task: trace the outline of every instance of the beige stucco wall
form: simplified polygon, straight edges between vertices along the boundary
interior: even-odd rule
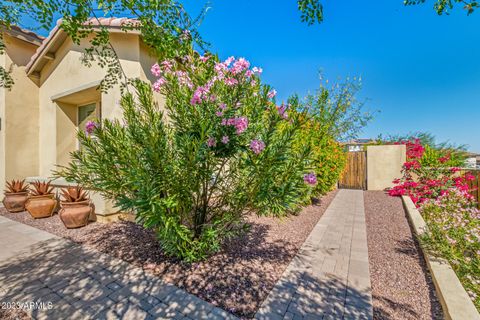
[[[62,156],[63,148],[71,152],[72,138],[70,134],[64,135],[57,131],[68,130],[65,128],[76,124],[68,121],[68,117],[58,101],[53,102],[51,98],[92,83],[97,83],[104,78],[106,71],[95,63],[90,67],[83,65],[80,60],[85,47],[89,46],[87,38],[79,45],[74,44],[71,40],[67,39],[57,51],[55,59],[51,61],[42,69],[40,81],[40,129],[39,136],[41,148],[40,152],[39,175],[44,176],[50,176],[52,170],[59,161],[63,164],[68,163],[68,155]],[[124,34],[111,34],[111,41],[120,59],[123,69],[128,77],[141,77],[139,58],[139,36]],[[121,117],[121,111],[118,106],[121,98],[120,86],[115,86],[105,93],[101,93],[101,114],[103,119],[112,119]],[[70,101],[71,105],[76,105],[75,101]]]
[[[81,58],[85,48],[90,46],[87,38],[78,45],[67,39],[54,51],[55,58],[48,61],[41,70],[39,79],[35,79],[36,83],[26,76],[25,67],[37,47],[6,35],[7,55],[0,56],[0,65],[8,67],[13,64],[14,87],[10,92],[0,87],[0,116],[2,120],[2,130],[0,130],[0,191],[2,191],[6,179],[32,177],[50,177],[58,165],[66,165],[70,160],[69,153],[78,147],[76,136],[77,124],[77,109],[79,105],[97,101],[101,102],[101,118],[106,119],[117,119],[122,117],[120,105],[121,91],[118,85],[105,92],[99,92],[96,88],[99,82],[104,78],[106,71],[94,62],[90,68],[81,63]],[[155,81],[149,71],[155,59],[137,35],[122,33],[110,34],[111,42],[119,58],[126,76],[130,78],[139,78],[145,81]],[[99,211],[115,212],[111,203],[102,201],[96,194],[94,200]],[[165,101],[160,94],[155,94],[155,98],[162,109]]]
[[[68,164],[70,160],[70,152],[71,152],[77,149],[77,140],[76,136],[77,130],[77,106],[67,103],[57,102],[56,115],[56,165],[64,166]]]
[[[4,57],[4,61],[6,68],[10,70],[15,83],[11,89],[7,90],[3,89],[4,101],[4,109],[2,117],[2,131],[3,147],[4,155],[2,155],[4,168],[4,180],[19,179],[38,174],[38,137],[39,127],[38,120],[39,116],[38,101],[38,88],[36,84],[26,76],[25,67],[29,60],[29,57],[34,53],[36,46],[24,41],[5,35],[6,53]],[[3,190],[4,181],[0,181],[1,187]]]
[[[4,189],[5,181],[5,146],[4,148],[5,142],[5,131],[4,127],[5,121],[5,88],[0,87],[0,122],[1,126],[0,131],[0,198],[2,198]],[[5,67],[6,54],[2,54],[0,57],[0,66]]]
[[[393,186],[392,182],[395,178],[399,178],[401,175],[401,170],[403,165],[406,160],[406,145],[383,145],[379,146],[367,146],[367,190],[383,190]]]
[[[140,69],[141,74],[140,79],[147,82],[153,83],[157,80],[152,74],[150,70],[153,64],[157,63],[157,58],[153,54],[149,48],[140,40],[140,61],[141,71]],[[154,92],[154,98],[158,105],[160,109],[164,110],[165,102],[165,97],[159,93]]]

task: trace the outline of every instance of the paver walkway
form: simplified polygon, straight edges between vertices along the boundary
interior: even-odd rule
[[[373,319],[373,314],[364,207],[363,191],[355,190],[340,190],[301,248],[299,252],[285,271],[281,278],[262,305],[256,316],[257,319],[273,320],[278,319]]]
[[[99,253],[48,233],[0,216],[0,301],[6,305],[10,303],[29,304],[27,311],[34,319],[156,319],[237,319],[234,316],[172,285],[164,283],[156,277],[148,275],[141,269],[107,255]],[[35,301],[38,305],[29,305]]]
[[[0,216],[0,301],[20,303],[43,302],[28,310],[34,319],[220,319],[236,319],[234,316],[172,285],[166,283],[123,261],[87,248],[45,232]],[[372,319],[372,305],[363,196],[363,191],[340,190],[312,232],[265,301],[256,315],[256,319]]]

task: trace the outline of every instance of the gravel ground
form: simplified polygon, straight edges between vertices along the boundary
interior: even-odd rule
[[[389,196],[382,191],[367,191],[365,195],[365,204],[369,257],[373,299],[374,319],[443,319],[441,306],[436,296],[434,286],[417,242],[413,236],[400,198]]]
[[[0,319],[5,320],[29,320],[31,319],[26,312],[20,309],[0,309]]]
[[[252,317],[292,259],[335,196],[336,191],[332,191],[314,204],[305,208],[299,215],[281,219],[251,216],[246,219],[252,225],[248,233],[227,243],[221,252],[200,263],[187,264],[165,256],[154,234],[138,225],[130,222],[119,222],[108,224],[93,223],[81,229],[65,229],[57,214],[50,218],[35,220],[27,213],[7,213],[4,209],[0,210],[0,214],[17,221],[36,227],[107,253],[143,268],[209,302],[242,317]]]

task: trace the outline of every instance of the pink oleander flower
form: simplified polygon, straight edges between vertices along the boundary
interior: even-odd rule
[[[231,56],[224,61],[224,65],[228,67],[234,60],[235,62],[235,57],[233,56]]]
[[[163,60],[161,64],[163,69],[168,72],[170,72],[172,70],[173,66],[173,62],[169,60]]]
[[[223,63],[216,63],[214,69],[216,71],[217,75],[223,74],[227,69],[227,66]]]
[[[236,133],[239,134],[243,133],[247,128],[248,126],[248,119],[245,117],[238,117],[234,119],[236,120],[235,121],[234,125],[236,129]]]
[[[207,62],[209,60],[210,56],[211,55],[203,55],[198,58],[203,62]]]
[[[248,61],[244,58],[239,58],[239,59],[235,61],[232,68],[231,67],[231,72],[234,74],[238,74],[245,70],[247,70],[250,66],[250,62]]]
[[[227,144],[229,141],[230,140],[228,136],[223,136],[221,140],[221,141],[223,144]]]
[[[227,124],[227,122],[228,120],[224,118],[223,120],[222,118],[221,125],[226,126]]]
[[[162,86],[164,86],[166,83],[167,82],[165,78],[162,77],[158,79],[157,80],[153,85],[153,89],[155,92],[159,92]]]
[[[227,106],[225,103],[221,103],[219,106],[219,107],[221,110],[225,110]]]
[[[224,79],[226,80],[224,81],[226,85],[231,86],[237,85],[238,84],[238,80],[234,78],[226,78],[228,79]]]
[[[193,88],[193,84],[187,73],[183,71],[177,71],[175,74],[178,80],[181,85],[185,85],[189,87],[191,89]]]
[[[282,104],[281,106],[277,106],[277,110],[279,114],[282,118],[287,119],[288,117],[287,108],[288,107]]]
[[[245,73],[245,75],[248,79],[249,78],[254,74],[253,71],[249,70],[248,69]]]
[[[201,94],[200,94],[197,92],[195,92],[192,97],[190,103],[193,105],[201,104],[202,102]]]
[[[155,76],[157,77],[160,76],[161,72],[161,69],[159,65],[157,64],[159,63],[154,63],[156,64],[152,65],[151,69],[151,73]]]
[[[203,99],[208,100],[212,99],[211,98],[211,96],[209,96],[209,89],[208,87],[198,86],[193,95],[191,100],[191,104],[194,105],[202,103]]]
[[[269,93],[268,91],[267,97],[270,99],[271,99],[276,96],[277,92],[274,88],[273,91],[272,89]]]
[[[216,146],[216,139],[212,137],[210,137],[207,141],[207,145],[208,147],[212,147]]]
[[[261,75],[263,73],[263,69],[258,67],[253,67],[252,70],[253,72],[259,75]]]
[[[312,172],[304,175],[304,182],[311,185],[315,185],[317,183],[317,179],[315,173]]]
[[[255,139],[253,140],[252,140],[250,144],[250,148],[254,153],[258,155],[259,154],[265,149],[265,144],[264,142],[260,140]]]
[[[88,135],[92,134],[97,127],[98,127],[98,124],[94,121],[88,121],[85,126],[85,131]]]
[[[223,112],[221,111],[217,111],[216,114],[216,116],[221,117],[223,116]],[[224,118],[223,120],[225,120]]]

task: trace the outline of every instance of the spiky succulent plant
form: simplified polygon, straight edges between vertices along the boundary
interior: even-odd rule
[[[64,202],[79,202],[84,201],[89,199],[88,194],[82,187],[78,186],[76,186],[72,187],[62,188],[61,193]]]
[[[32,184],[34,189],[32,191],[32,195],[36,196],[47,195],[53,194],[53,191],[54,187],[52,186],[50,181],[44,182],[38,181],[34,181]]]
[[[5,193],[14,193],[27,192],[29,191],[28,186],[25,182],[25,180],[12,180],[6,182],[6,189]]]

